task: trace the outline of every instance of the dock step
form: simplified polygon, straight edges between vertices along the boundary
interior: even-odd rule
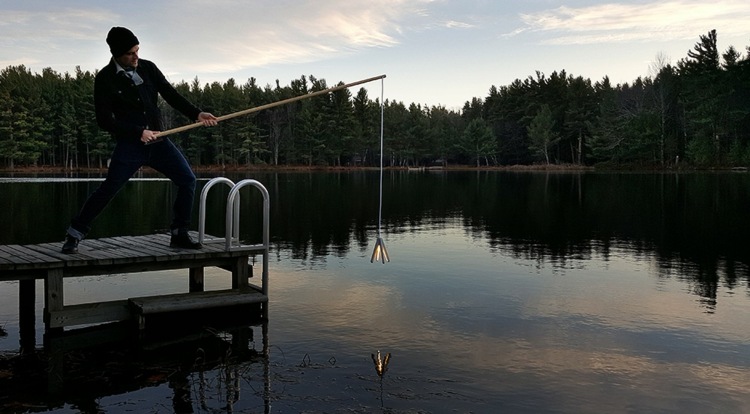
[[[65,306],[62,310],[50,311],[45,315],[47,326],[51,328],[62,328],[71,326],[103,323],[119,321],[125,321],[133,318],[127,300],[120,300],[118,301],[91,303]]]
[[[217,309],[224,307],[268,303],[268,297],[259,290],[252,287],[247,288],[184,293],[159,296],[135,298],[129,299],[129,303],[138,325],[138,329],[142,331],[146,330],[146,316],[171,312]]]
[[[234,289],[184,293],[168,295],[148,297],[134,298],[128,300],[136,313],[141,315],[170,312],[233,306],[268,302],[268,297],[260,292],[252,288]]]

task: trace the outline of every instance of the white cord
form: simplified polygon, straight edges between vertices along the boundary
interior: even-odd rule
[[[388,253],[384,243],[381,237],[382,211],[383,189],[383,172],[384,168],[383,164],[384,140],[383,136],[384,134],[384,82],[381,78],[381,114],[380,137],[380,169],[379,192],[379,209],[378,218],[377,237],[374,250],[371,259],[371,263],[375,261],[381,261],[383,264],[390,261]]]
[[[384,79],[381,79],[381,101],[380,99],[381,107],[380,134],[380,170],[379,193],[379,208],[378,223],[377,236],[380,237],[381,233],[382,209],[383,187],[383,155],[384,147],[383,143],[384,139],[384,99],[383,101],[384,93]]]

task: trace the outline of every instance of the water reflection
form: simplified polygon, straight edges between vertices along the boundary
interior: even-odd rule
[[[600,173],[410,172],[386,171],[383,194],[383,235],[405,232],[439,231],[448,221],[461,220],[465,231],[477,240],[485,240],[496,253],[550,265],[561,270],[583,266],[593,255],[607,259],[612,249],[622,249],[642,259],[656,262],[656,270],[661,277],[675,277],[687,282],[709,312],[717,305],[717,288],[721,283],[733,289],[747,284],[750,273],[750,250],[745,239],[750,232],[750,219],[745,206],[750,205],[750,175],[727,173],[666,174]],[[272,241],[278,254],[313,265],[324,260],[329,253],[341,257],[368,249],[378,226],[378,175],[375,171],[340,173],[258,173],[251,176],[265,184],[271,194]],[[62,239],[69,218],[98,183],[82,181],[24,182],[21,177],[0,181],[0,208],[10,214],[0,233],[0,243],[30,243]],[[130,234],[146,234],[166,229],[174,190],[169,182],[144,177],[130,182],[95,225],[91,237]],[[208,198],[207,233],[223,235],[226,189],[219,189]],[[258,239],[261,222],[243,223],[244,238]],[[243,200],[243,217],[253,217],[248,211],[259,205],[255,194]],[[235,180],[249,178],[245,175],[228,176]]]
[[[385,233],[434,231],[445,227],[446,221],[460,219],[466,232],[478,240],[485,240],[499,254],[550,265],[561,270],[578,268],[593,256],[608,259],[613,248],[657,264],[656,268],[661,277],[677,277],[691,284],[709,311],[716,305],[716,286],[722,283],[732,288],[747,280],[750,273],[750,249],[746,248],[746,235],[750,233],[750,216],[744,211],[750,200],[750,177],[746,174],[554,174],[534,173],[460,172],[418,174],[392,171],[385,183],[383,212]],[[331,253],[342,256],[355,247],[359,252],[369,245],[377,216],[376,175],[364,173],[276,175],[264,178],[273,182],[276,196],[273,227],[279,250],[290,251],[293,259],[313,260]]]
[[[267,324],[229,326],[225,323],[221,328],[175,329],[172,322],[165,325],[163,321],[153,332],[134,338],[132,324],[112,324],[47,336],[43,350],[0,359],[0,405],[9,412],[39,412],[66,407],[84,412],[118,412],[139,405],[131,400],[143,398],[155,403],[154,410],[180,413],[209,411],[230,412],[252,408],[253,412],[270,412],[270,376],[268,362]],[[171,395],[170,406],[160,406],[167,401],[155,395]],[[249,384],[255,388],[255,393],[239,392]]]
[[[266,184],[272,197],[272,248],[270,316],[274,347],[267,368],[274,387],[258,383],[261,368],[255,357],[188,373],[185,379],[127,390],[98,400],[111,413],[131,402],[144,409],[176,398],[202,404],[233,402],[235,411],[260,412],[268,395],[276,412],[316,411],[421,412],[746,412],[750,406],[750,360],[747,235],[750,228],[745,211],[750,183],[748,174],[561,174],[515,173],[388,173],[384,184],[383,237],[395,259],[386,266],[369,263],[377,224],[377,173],[360,172],[335,174],[264,174],[230,179],[254,178]],[[45,213],[43,199],[77,208],[89,189],[61,183],[18,188],[2,183],[0,205],[16,214],[11,232],[22,241],[55,236],[48,228],[64,229],[66,223]],[[169,214],[170,183],[146,182],[126,186],[126,194],[96,226],[101,235],[155,232]],[[208,233],[222,234],[225,193],[209,197]],[[389,371],[381,377],[371,355],[376,348],[395,355]],[[244,238],[258,237],[261,226],[250,219],[243,221]],[[0,318],[17,311],[17,303],[5,300],[7,283],[0,292],[10,311],[0,305]],[[16,329],[10,321],[0,345],[17,340]],[[162,275],[139,282],[135,289],[152,288]],[[190,366],[200,354],[188,348],[184,362]],[[252,209],[257,202],[252,196],[242,199],[243,209]],[[95,290],[88,283],[80,283],[83,296]],[[136,224],[122,225],[123,216],[139,218]]]
[[[458,240],[460,227],[432,237],[410,233],[389,237],[389,245],[409,258],[374,267],[366,259],[347,262],[345,274],[330,271],[339,265],[330,258],[328,269],[309,269],[304,273],[278,271],[272,296],[284,306],[286,324],[283,335],[292,343],[305,342],[305,326],[314,326],[317,353],[333,353],[343,362],[347,351],[375,345],[398,354],[399,373],[383,377],[386,407],[405,407],[396,401],[411,398],[430,401],[428,412],[439,412],[446,407],[470,407],[482,413],[481,407],[502,407],[511,412],[643,412],[668,411],[677,400],[689,401],[687,412],[736,412],[750,404],[750,394],[738,387],[750,378],[749,319],[739,316],[750,309],[746,299],[725,299],[724,305],[709,316],[702,312],[676,279],[664,279],[659,289],[652,289],[651,264],[630,258],[620,249],[611,249],[612,260],[602,261],[596,256],[583,269],[567,269],[563,274],[522,261],[506,258],[478,259],[484,252],[468,243],[440,244],[439,238]]]
[[[384,357],[380,355],[381,353],[378,349],[377,354],[371,354],[371,358],[375,366],[376,372],[380,378],[386,373],[388,369],[388,365],[390,361],[391,355],[390,353],[386,353]]]

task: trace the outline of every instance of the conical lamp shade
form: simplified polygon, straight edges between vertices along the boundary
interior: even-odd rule
[[[384,264],[390,261],[388,253],[384,243],[381,237],[378,237],[376,241],[375,247],[371,259],[371,263],[375,261],[380,261]]]

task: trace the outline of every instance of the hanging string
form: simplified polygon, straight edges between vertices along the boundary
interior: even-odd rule
[[[385,80],[381,79],[381,100],[380,133],[380,167],[379,190],[379,207],[378,222],[377,237],[381,237],[382,208],[383,186],[383,177],[384,155],[384,103],[383,99],[384,93],[384,81]]]
[[[377,237],[375,247],[371,259],[371,263],[375,261],[380,261],[384,264],[385,262],[390,261],[387,250],[381,236],[382,210],[383,188],[383,181],[384,135],[384,79],[381,78],[381,97],[380,102],[381,108],[380,131],[380,166],[379,189],[379,205],[378,214]]]

